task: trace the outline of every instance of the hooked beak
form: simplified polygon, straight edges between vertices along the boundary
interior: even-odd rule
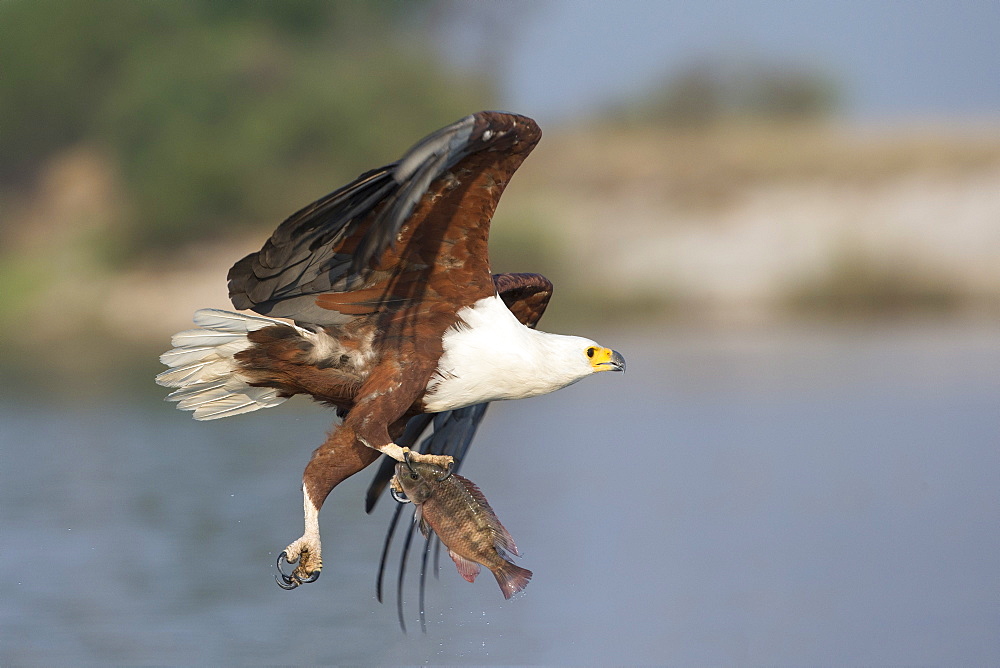
[[[608,348],[598,348],[592,358],[591,363],[595,371],[611,371],[624,372],[626,369],[626,363],[624,357],[618,352]]]

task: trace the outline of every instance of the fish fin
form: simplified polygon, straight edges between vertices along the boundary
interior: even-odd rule
[[[455,563],[459,572],[466,581],[470,582],[474,582],[481,570],[479,564],[464,557],[454,552],[449,549],[449,554]]]
[[[466,490],[484,510],[487,523],[491,531],[495,547],[501,552],[501,557],[506,552],[515,556],[521,556],[514,541],[510,534],[500,521],[482,492],[472,481],[456,473],[454,477],[464,486]]]
[[[419,505],[416,505],[413,520],[419,529],[424,538],[429,538],[433,531],[423,514],[423,504]]]
[[[527,585],[533,574],[530,570],[518,566],[506,560],[505,563],[493,571],[495,577],[505,598],[510,599],[514,594],[523,590]]]

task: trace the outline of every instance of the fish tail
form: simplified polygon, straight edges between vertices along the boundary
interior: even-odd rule
[[[532,576],[532,571],[518,566],[512,563],[506,561],[499,567],[493,571],[496,579],[506,599],[510,599],[514,594],[523,590],[527,585]]]

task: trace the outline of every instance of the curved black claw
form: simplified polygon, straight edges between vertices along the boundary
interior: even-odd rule
[[[397,491],[394,487],[390,487],[390,494],[393,499],[398,503],[402,504],[411,503],[411,501],[404,493]]]
[[[317,570],[312,573],[306,578],[301,578],[294,573],[289,574],[285,574],[282,568],[282,562],[289,564],[295,563],[288,559],[286,551],[282,551],[279,555],[276,561],[276,567],[279,572],[275,577],[276,583],[282,588],[286,590],[294,589],[300,585],[314,582],[319,578],[321,571]]]
[[[403,451],[404,462],[407,467],[411,473],[417,474],[413,467],[411,461],[411,452],[409,448],[405,448]]]
[[[282,551],[278,556],[276,562],[276,567],[279,572],[275,577],[276,582],[282,589],[289,590],[296,588],[300,583],[299,579],[293,575],[286,575],[282,569],[282,561],[289,564],[293,563],[288,560],[286,551]]]
[[[436,478],[438,482],[443,482],[450,478],[454,472],[455,466],[454,461],[450,461],[448,465],[444,475],[440,478]]]

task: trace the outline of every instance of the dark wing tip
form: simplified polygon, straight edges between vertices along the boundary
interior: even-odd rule
[[[474,128],[471,136],[489,145],[489,150],[508,151],[512,153],[526,153],[531,151],[541,138],[541,130],[537,123],[529,117],[508,112],[496,111],[483,111],[471,116],[474,121]]]
[[[500,111],[482,111],[463,118],[425,137],[415,144],[395,165],[393,176],[398,183],[402,183],[416,174],[421,167],[438,156],[444,159],[440,171],[448,168],[467,155],[483,150],[529,152],[541,138],[541,130],[534,120],[526,116]]]
[[[302,311],[313,302],[298,298],[332,291],[344,291],[370,274],[373,262],[395,241],[401,228],[436,179],[467,157],[485,151],[496,151],[523,158],[541,138],[541,131],[532,119],[520,115],[494,111],[483,111],[463,118],[427,136],[411,148],[399,161],[365,173],[352,182],[294,213],[279,226],[261,250],[242,259],[233,266],[228,275],[230,295],[235,307],[280,317],[291,317],[309,322],[326,322],[320,315]]]
[[[528,154],[540,140],[541,130],[532,118],[506,112],[482,111],[465,117],[421,139],[394,166],[391,174],[398,187],[388,200],[377,221],[369,228],[354,255],[351,267],[353,273],[364,275],[372,264],[393,242],[402,226],[429,188],[432,182],[468,156],[483,151],[500,151],[513,155]]]

